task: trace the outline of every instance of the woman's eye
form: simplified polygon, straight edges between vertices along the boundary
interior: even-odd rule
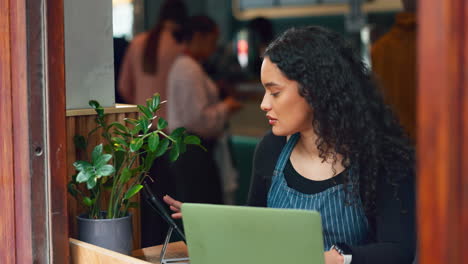
[[[276,92],[274,93],[269,94],[274,97],[275,97],[281,92]]]

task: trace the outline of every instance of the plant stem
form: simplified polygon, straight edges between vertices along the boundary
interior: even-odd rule
[[[157,132],[160,134],[161,134],[165,137],[172,141],[174,143],[176,143],[176,141],[170,137],[170,136],[166,134],[162,131],[158,130]]]

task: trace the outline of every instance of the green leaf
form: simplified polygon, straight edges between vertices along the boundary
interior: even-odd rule
[[[149,119],[144,116],[142,116],[139,121],[140,126],[143,130],[143,133],[147,133],[149,129]]]
[[[100,108],[95,109],[96,112],[98,116],[102,118],[103,116],[104,118],[104,110],[102,107]]]
[[[179,155],[179,149],[177,145],[178,144],[174,145],[173,146],[173,147],[170,152],[169,155],[169,160],[172,162],[176,161],[178,159]]]
[[[114,134],[119,135],[125,138],[127,137],[131,137],[130,130],[129,133],[124,133],[120,131],[116,130],[114,130]]]
[[[92,154],[92,162],[94,165],[96,160],[97,162],[97,159],[101,156],[103,148],[103,146],[104,145],[100,144],[98,145],[93,149]]]
[[[184,142],[185,144],[200,145],[201,143],[201,141],[199,137],[192,135],[190,135],[184,138]]]
[[[94,167],[97,169],[98,169],[104,165],[112,158],[112,155],[108,154],[104,154],[98,157],[97,158],[94,163]]]
[[[114,145],[115,147],[115,143],[119,144],[123,146],[128,147],[127,142],[123,139],[119,137],[112,137],[111,141],[112,140],[114,143],[115,141]]]
[[[101,107],[98,101],[94,100],[90,100],[89,103],[90,106],[95,109],[98,108],[100,108]]]
[[[168,124],[166,120],[160,117],[158,121],[158,125],[157,126],[159,130],[162,130],[166,128]]]
[[[114,162],[115,170],[118,171],[119,171],[125,158],[126,152],[124,151],[117,151],[115,152],[114,153]]]
[[[174,129],[171,134],[171,137],[175,138],[176,137],[182,136],[183,134],[186,130],[184,127],[181,127]]]
[[[89,190],[93,189],[96,185],[97,182],[96,179],[97,178],[91,177],[87,180],[86,184],[87,182],[87,187]]]
[[[118,122],[114,122],[112,123],[111,123],[109,127],[114,127],[122,132],[127,133],[129,133],[129,129],[125,126],[122,124]]]
[[[179,153],[182,154],[186,152],[186,144],[183,142],[179,142],[178,144],[177,142],[177,146],[179,149]]]
[[[158,108],[160,104],[160,95],[157,93],[153,95],[152,99],[152,103],[150,108],[152,112],[155,112]]]
[[[100,178],[102,176],[107,176],[111,175],[115,171],[113,166],[109,164],[102,166],[97,169],[96,172],[97,177]]]
[[[67,185],[68,192],[74,197],[77,198],[78,194],[78,192],[76,188],[76,186],[73,182],[69,182]]]
[[[88,168],[92,167],[93,166],[89,163],[85,161],[77,161],[73,163],[73,166],[77,169],[75,170],[82,171]]]
[[[132,141],[130,145],[130,150],[133,152],[135,152],[139,150],[143,144],[143,139],[141,138],[137,138],[133,140]]]
[[[124,121],[133,125],[137,125],[138,124],[138,120],[130,118],[125,118]]]
[[[151,119],[153,117],[152,112],[148,107],[141,105],[137,105],[137,106],[141,113],[142,112],[147,118]]]
[[[125,167],[122,171],[121,176],[121,181],[123,184],[127,183],[130,179],[132,175],[132,171],[130,169],[126,168]]]
[[[137,124],[132,130],[131,132],[133,135],[138,134],[141,130],[142,128],[140,124]]]
[[[146,101],[146,105],[149,110],[153,112],[152,107],[152,100],[153,99],[149,98],[144,101]]]
[[[142,185],[137,185],[133,186],[130,190],[128,190],[124,197],[124,200],[128,200],[129,199],[139,192],[143,187]]]
[[[87,142],[85,138],[86,137],[84,137],[80,135],[75,135],[73,139],[76,148],[83,150],[86,150],[87,146]]]
[[[170,142],[169,139],[165,138],[164,138],[159,145],[156,151],[156,154],[155,152],[156,157],[162,156],[166,151],[168,147]]]
[[[105,146],[104,144],[103,151],[106,153],[112,153],[112,145],[108,144],[106,144]]]
[[[156,157],[156,152],[149,152],[144,160],[143,165],[144,166],[143,170],[145,171],[149,171],[151,168],[153,164],[153,163],[157,156]]]
[[[92,170],[87,169],[79,172],[77,176],[76,181],[80,183],[88,181],[93,175],[91,171]]]
[[[94,203],[95,202],[88,197],[83,197],[83,204],[86,206],[91,207]]]
[[[98,102],[94,100],[90,100],[89,103],[89,104],[96,112],[99,118],[100,116],[100,118],[104,117],[104,110],[99,103],[100,102]],[[98,121],[97,121],[98,123],[100,122]]]
[[[153,132],[149,137],[148,142],[149,150],[152,152],[156,151],[157,148],[159,143],[159,137],[157,133],[155,132]]]

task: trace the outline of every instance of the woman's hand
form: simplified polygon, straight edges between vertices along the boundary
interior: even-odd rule
[[[344,262],[344,257],[337,252],[337,251],[333,249],[334,250],[327,251],[323,254],[325,254],[325,264],[343,264]]]
[[[181,219],[182,217],[181,208],[182,204],[183,203],[174,199],[168,195],[165,195],[163,198],[164,202],[165,202],[169,205],[171,210],[174,212],[171,216],[175,219]]]

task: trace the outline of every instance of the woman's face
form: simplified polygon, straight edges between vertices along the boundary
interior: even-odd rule
[[[300,96],[298,88],[299,88],[298,82],[288,79],[272,61],[266,56],[262,63],[261,72],[261,80],[265,90],[265,94],[261,103],[261,109],[266,112],[267,117],[272,128],[273,135],[282,136],[291,135],[298,132],[305,132],[313,129],[312,124],[312,110],[304,97]]]

